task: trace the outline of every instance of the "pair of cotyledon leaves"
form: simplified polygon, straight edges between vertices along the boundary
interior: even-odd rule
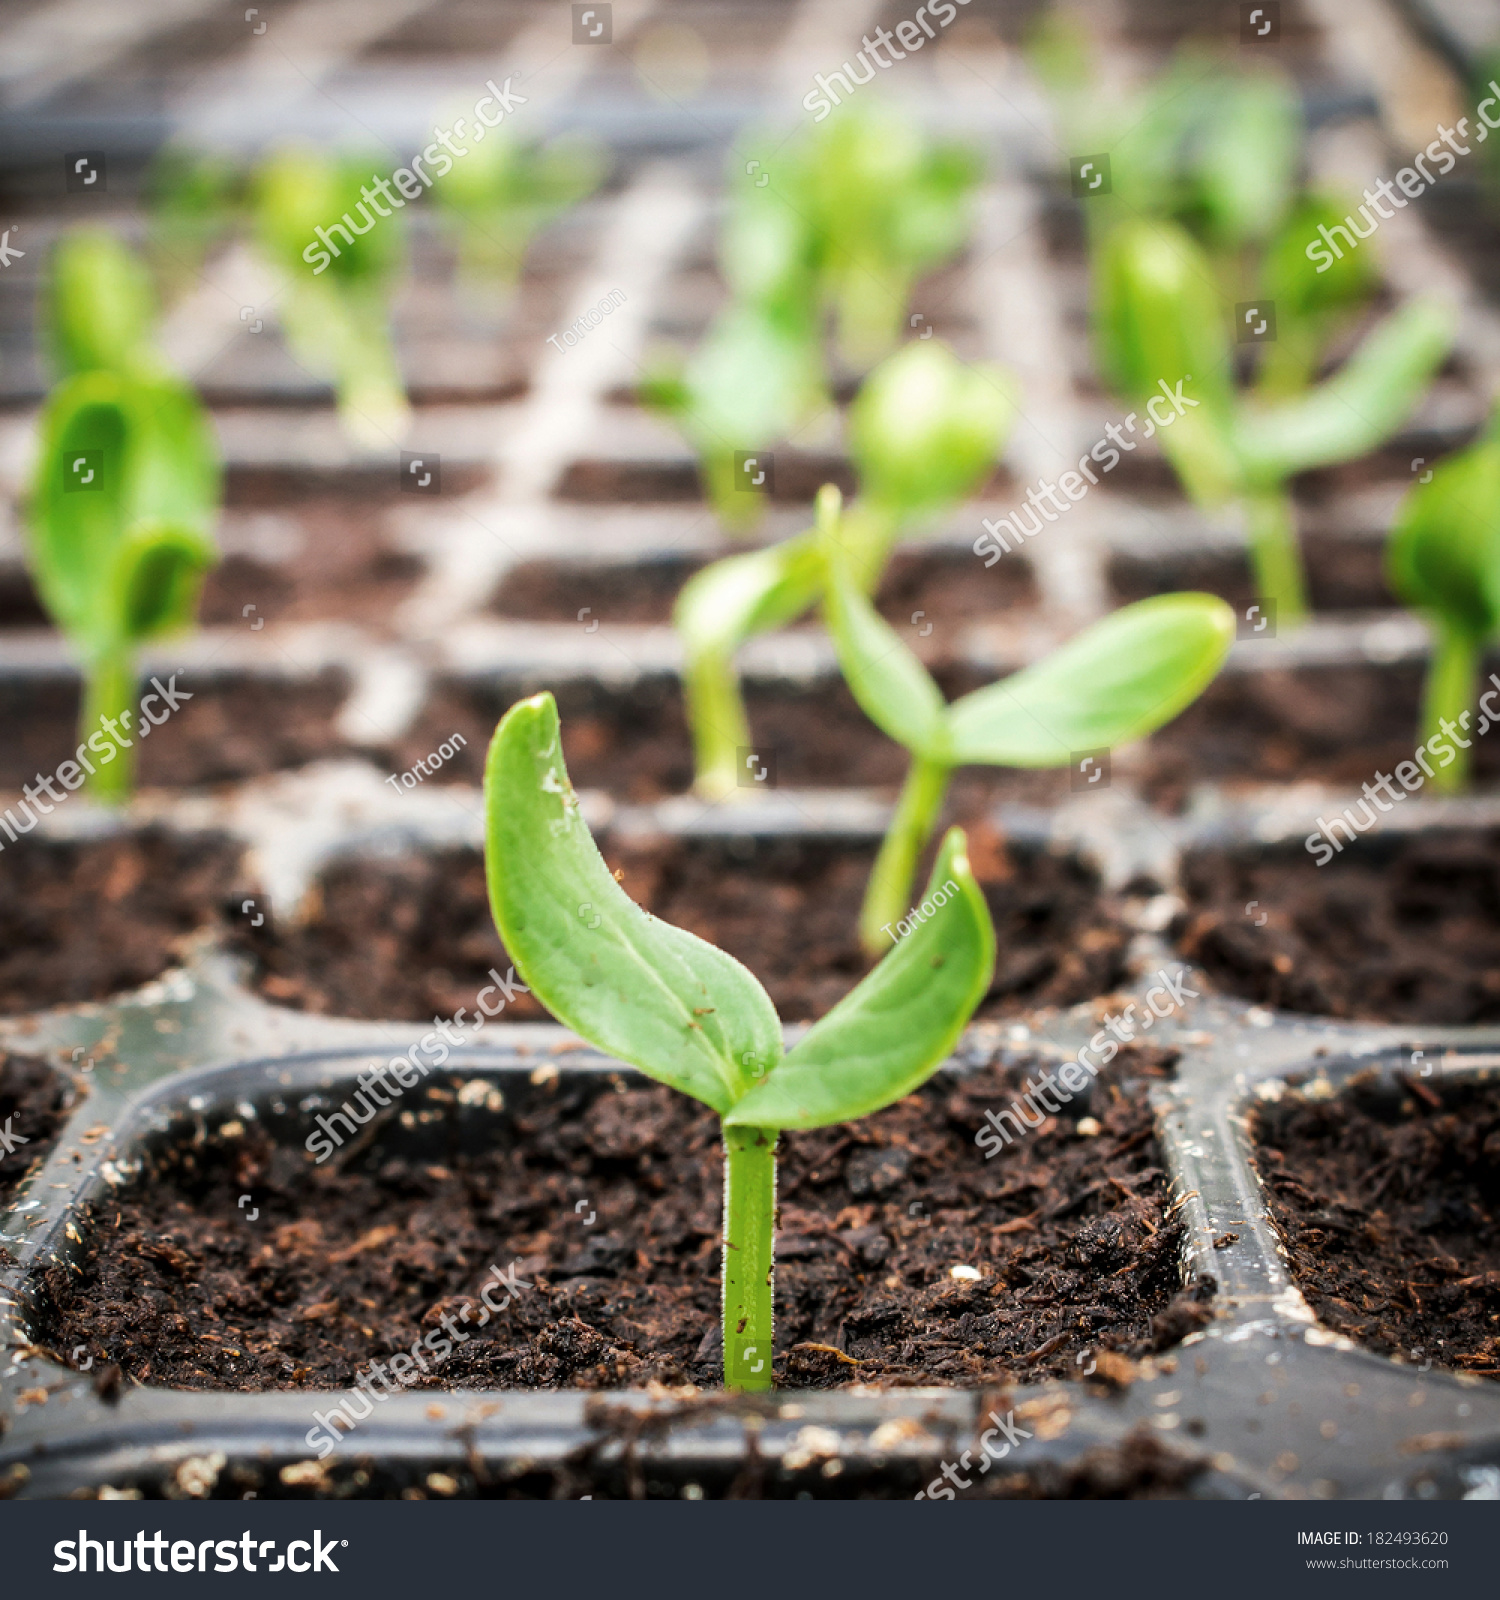
[[[916,1088],[947,1055],[990,982],[995,937],[985,902],[969,867],[962,832],[951,830],[940,851],[933,884],[958,883],[942,905],[788,1052],[774,1008],[762,985],[738,962],[704,940],[644,913],[616,883],[582,820],[562,762],[558,716],[551,695],[541,694],[511,707],[493,737],[486,768],[487,874],[498,932],[525,983],[560,1021],[603,1051],[712,1106],[729,1124],[806,1129],[871,1113]]]
[[[486,768],[487,873],[496,927],[525,982],[559,1020],[603,1051],[713,1106],[729,1124],[806,1129],[870,1114],[915,1089],[945,1059],[989,984],[995,953],[993,926],[957,828],[942,841],[928,894],[934,911],[894,946],[875,969],[787,1053],[771,999],[745,967],[711,945],[644,912],[621,890],[592,841],[566,777],[556,705],[545,693],[512,706],[496,731]],[[1056,766],[1078,748],[1111,744],[1158,726],[1190,700],[1216,671],[1234,629],[1225,603],[1207,595],[1171,596],[1126,608],[1038,665],[945,709],[930,679],[853,587],[835,569],[829,610],[837,635],[868,667],[853,687],[876,721],[895,737],[950,760]]]
[[[846,517],[867,526],[866,578],[875,581],[893,531],[927,518],[971,492],[994,465],[1015,411],[1014,385],[1005,371],[992,365],[966,366],[941,342],[916,340],[905,345],[868,377],[849,411],[849,448],[860,482],[860,499]],[[797,617],[815,601],[822,587],[822,556],[812,530],[770,547],[729,557],[704,569],[685,584],[673,617],[691,655],[732,651],[751,636]]]
[[[1455,321],[1449,308],[1433,300],[1414,300],[1387,317],[1370,333],[1335,376],[1296,397],[1269,406],[1243,400],[1234,392],[1233,351],[1212,269],[1200,246],[1178,224],[1138,220],[1118,226],[1103,242],[1096,263],[1095,323],[1101,363],[1112,386],[1138,402],[1185,379],[1185,397],[1197,403],[1160,431],[1160,440],[1196,499],[1211,503],[1248,490],[1279,485],[1296,472],[1358,457],[1389,435],[1412,408],[1451,346]]]
[[[120,242],[104,232],[82,231],[64,239],[57,248],[47,289],[51,345],[65,376],[49,397],[44,413],[31,505],[32,565],[39,592],[55,620],[89,656],[127,648],[190,623],[204,574],[217,558],[210,527],[219,492],[219,472],[211,430],[193,393],[164,370],[150,346],[152,303],[143,267]]]
[[[831,537],[827,537],[826,615],[846,681],[862,709],[881,730],[923,760],[946,767],[976,764],[1038,769],[1068,765],[1081,752],[1110,748],[1153,732],[1191,703],[1215,676],[1234,637],[1234,613],[1221,598],[1196,592],[1161,596],[1124,607],[1031,666],[948,704],[922,663],[849,578]]]

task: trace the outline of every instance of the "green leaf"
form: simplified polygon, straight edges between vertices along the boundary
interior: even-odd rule
[[[911,751],[932,759],[940,759],[946,750],[945,723],[947,708],[940,690],[918,658],[851,581],[835,545],[836,531],[824,534],[828,570],[825,591],[825,615],[845,680],[858,704],[882,732]]]
[[[1306,253],[1308,243],[1317,238],[1320,225],[1344,224],[1350,206],[1339,207],[1326,196],[1308,196],[1301,201],[1268,246],[1261,271],[1261,291],[1277,305],[1278,340],[1287,321],[1321,313],[1354,309],[1366,303],[1379,284],[1374,252],[1362,249],[1345,252],[1341,258],[1332,258],[1322,272]]]
[[[1500,413],[1498,409],[1486,433],[1470,447],[1436,464],[1429,482],[1413,485],[1397,513],[1387,554],[1387,569],[1393,589],[1406,603],[1429,610],[1482,640],[1500,628]]]
[[[1294,87],[1280,74],[1259,73],[1241,78],[1218,79],[1213,86],[1190,165],[1192,191],[1187,210],[1200,216],[1205,232],[1214,242],[1233,250],[1268,236],[1284,216],[1295,189],[1302,134],[1300,104]]]
[[[1040,662],[954,702],[946,715],[951,763],[993,764],[1020,767],[1048,767],[1068,764],[1076,752],[1115,746],[1145,735],[1169,721],[1197,697],[1217,673],[1235,637],[1235,615],[1224,601],[1208,594],[1185,593],[1157,597],[1127,606],[1091,627]]]
[[[1190,374],[1194,393],[1211,412],[1228,415],[1233,370],[1225,316],[1211,265],[1200,246],[1178,225],[1157,220],[1141,220],[1116,227],[1095,254],[1095,331],[1101,366],[1114,389],[1137,402],[1158,391],[1159,379],[1171,385]]]
[[[697,449],[747,450],[768,449],[783,437],[817,404],[821,393],[816,353],[803,334],[752,308],[733,310],[719,322],[689,361],[683,374],[690,400],[683,423]]]
[[[777,627],[800,616],[816,599],[823,580],[822,560],[812,533],[806,533],[773,546],[722,559],[699,571],[684,585],[674,608],[674,624],[691,654],[713,649],[728,655],[753,634]]]
[[[117,599],[120,636],[132,645],[177,631],[192,623],[205,575],[217,557],[212,541],[197,530],[160,521],[141,521],[132,525],[121,539],[111,582]]]
[[[53,251],[44,299],[48,341],[56,364],[64,377],[100,368],[121,373],[146,372],[157,366],[149,345],[155,310],[147,270],[116,236],[101,229],[88,228],[65,234]]]
[[[321,247],[315,230],[321,226],[333,240],[339,251],[322,268],[318,278],[343,284],[368,283],[384,287],[400,265],[403,247],[403,219],[397,210],[382,219],[360,192],[380,175],[377,162],[331,159],[311,149],[286,149],[271,157],[257,173],[252,188],[255,231],[263,253],[288,275],[293,290],[307,282]]]
[[[850,410],[849,450],[858,471],[862,496],[893,509],[904,520],[931,514],[966,497],[984,482],[999,457],[1015,411],[1014,386],[1008,374],[993,365],[965,367],[942,342],[934,340],[912,340],[880,365],[863,384]]]
[[[513,962],[532,992],[560,1022],[603,1051],[725,1113],[758,1075],[773,1068],[783,1054],[780,1024],[766,992],[743,966],[711,945],[646,913],[626,896],[604,863],[581,816],[562,760],[559,717],[550,693],[513,704],[497,728],[487,758],[485,784],[487,878],[495,924]]]
[[[1237,426],[1237,444],[1248,480],[1265,484],[1278,484],[1294,473],[1363,456],[1391,435],[1412,411],[1451,348],[1457,327],[1451,310],[1435,300],[1415,300],[1388,316],[1364,341],[1338,374],[1302,397],[1266,410],[1244,407]]]
[[[202,575],[216,558],[210,530],[219,490],[218,467],[206,419],[192,394],[172,378],[127,378],[113,372],[92,371],[57,385],[44,408],[31,518],[31,554],[38,590],[53,617],[88,656],[189,624]],[[79,487],[81,461],[99,486]]]
[[[1197,405],[1156,435],[1190,495],[1200,504],[1214,505],[1227,499],[1239,488],[1241,473],[1233,442],[1234,406],[1230,352],[1222,306],[1209,261],[1195,241],[1176,224],[1154,221],[1127,222],[1113,230],[1095,254],[1095,338],[1101,367],[1115,390],[1143,407],[1165,384],[1170,388],[1183,379]]]
[[[842,1122],[877,1111],[917,1089],[948,1056],[989,985],[994,967],[995,937],[987,905],[970,869],[963,832],[955,828],[945,837],[923,904],[932,908],[863,981],[810,1030],[773,1071],[737,1103],[725,1118],[726,1124],[802,1129]]]

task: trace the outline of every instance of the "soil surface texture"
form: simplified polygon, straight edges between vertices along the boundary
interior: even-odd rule
[[[669,624],[682,585],[712,558],[695,555],[628,563],[568,563],[542,559],[522,563],[507,573],[491,610],[515,620],[577,622],[580,610],[587,608],[602,624]],[[894,552],[877,596],[878,609],[895,624],[908,627],[917,610],[936,625],[934,631],[956,623],[981,620],[1015,606],[1036,604],[1037,594],[1029,565],[1023,559],[986,569],[966,550],[905,548]],[[918,623],[914,649],[925,638]],[[805,620],[816,626],[815,612]]]
[[[300,1145],[304,1117],[287,1117],[288,1144],[243,1117],[168,1147],[140,1184],[101,1206],[87,1229],[79,1273],[59,1265],[46,1271],[45,1338],[59,1350],[80,1344],[142,1382],[214,1389],[306,1388],[310,1394],[351,1386],[370,1364],[423,1339],[430,1368],[402,1374],[424,1387],[613,1387],[657,1381],[718,1386],[722,1351],[718,1309],[722,1165],[717,1117],[666,1087],[572,1073],[504,1086],[505,1112],[493,1080],[430,1085],[425,1107],[442,1111],[448,1126],[413,1121],[398,1102],[334,1160],[317,1167]],[[1086,1351],[1140,1354],[1167,1347],[1209,1317],[1201,1293],[1180,1288],[1177,1224],[1164,1216],[1167,1189],[1145,1097],[1149,1079],[1169,1072],[1160,1053],[1129,1048],[1082,1125],[1062,1114],[986,1163],[973,1141],[986,1109],[1013,1098],[1034,1061],[939,1078],[884,1112],[850,1125],[784,1136],[780,1147],[776,1367],[779,1382],[822,1388],[860,1382],[965,1384],[1074,1375]],[[260,1214],[251,1226],[238,1198],[248,1191]]]
[[[491,919],[481,857],[474,851],[345,861],[332,865],[320,880],[311,916],[299,926],[238,927],[237,938],[255,960],[255,985],[268,999],[324,1013],[375,1018],[426,1019],[472,1007],[492,965],[504,976],[509,964]],[[714,943],[744,963],[766,987],[784,1021],[811,1021],[831,1008],[868,970],[856,937],[859,906],[875,847],[780,841],[746,843],[742,852],[711,841],[604,850],[628,894],[655,914]],[[1009,850],[983,823],[970,830],[970,855],[996,923],[998,952],[995,976],[978,1016],[1007,1014],[1042,1006],[1065,1006],[1110,992],[1124,981],[1129,932],[1087,871],[1069,857]],[[505,1020],[544,1020],[548,1013],[524,994],[500,1013]]]
[[[1293,1093],[1257,1112],[1257,1159],[1274,1217],[1287,1243],[1296,1280],[1322,1322],[1382,1354],[1496,1378],[1500,1369],[1500,1084],[1460,1085],[1412,1076],[1400,1097],[1355,1089],[1332,1101],[1311,1101]]]
[[[314,760],[348,753],[333,725],[348,695],[344,674],[332,668],[311,679],[285,681],[251,678],[195,680],[193,673],[178,673],[175,688],[186,693],[178,710],[138,747],[137,783],[143,787],[192,788],[229,783],[297,767]],[[61,678],[0,684],[0,720],[9,735],[0,747],[0,790],[17,791],[72,757],[77,746],[78,686]]]
[[[1190,907],[1175,928],[1179,951],[1203,967],[1221,990],[1285,1010],[1354,1019],[1433,1024],[1475,1024],[1500,1020],[1500,832],[1456,830],[1422,837],[1385,836],[1357,840],[1320,870],[1307,852],[1203,852],[1187,858],[1182,881]]]
[[[404,771],[453,731],[461,732],[469,743],[442,771],[448,782],[481,783],[484,757],[499,719],[514,701],[545,688],[555,693],[561,719],[564,759],[577,789],[599,789],[632,802],[647,803],[691,789],[694,773],[692,743],[677,681],[669,678],[646,678],[625,693],[597,683],[549,681],[542,677],[493,686],[441,683],[416,721],[418,731],[393,750],[389,765]],[[752,680],[745,684],[746,707],[757,754],[774,787],[900,787],[910,762],[906,751],[875,729],[842,682],[801,686]],[[1056,804],[1069,793],[1069,772],[974,767],[957,773],[951,794],[956,808],[963,792],[1032,805]],[[958,671],[940,670],[934,674],[950,698],[979,686],[979,680]]]
[[[1220,595],[1241,611],[1256,599],[1255,584],[1247,554],[1241,551],[1209,551],[1186,552],[1170,558],[1146,559],[1119,554],[1110,561],[1109,576],[1112,589],[1122,604],[1160,594],[1196,589]],[[1327,537],[1303,539],[1309,600],[1314,612],[1337,610],[1389,610],[1400,606],[1385,580],[1383,544],[1370,539]]]
[[[37,1059],[6,1054],[0,1058],[0,1128],[6,1131],[11,1149],[0,1148],[0,1205],[3,1203],[31,1166],[49,1150],[62,1123],[69,1095],[67,1080]],[[0,1245],[0,1260],[5,1255]]]
[[[1196,702],[1151,738],[1147,790],[1159,804],[1169,804],[1192,784],[1206,781],[1278,783],[1315,780],[1358,793],[1361,784],[1411,758],[1418,736],[1422,673],[1414,663],[1223,672]],[[1476,778],[1491,782],[1500,772],[1500,741],[1477,740],[1472,751]]]
[[[22,840],[0,853],[0,1014],[14,1015],[58,1005],[101,1000],[151,981],[178,960],[184,939],[199,929],[224,922],[238,909],[241,847],[216,835],[176,835],[155,830],[83,840]]]

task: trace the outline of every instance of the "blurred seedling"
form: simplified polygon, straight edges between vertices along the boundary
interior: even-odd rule
[[[152,304],[146,268],[119,240],[100,231],[65,235],[53,257],[46,292],[48,342],[64,375],[43,407],[28,523],[30,564],[40,600],[79,656],[85,680],[79,738],[98,758],[87,786],[103,801],[126,799],[133,785],[134,738],[113,739],[102,730],[112,723],[130,730],[137,688],[136,658],[140,645],[190,627],[205,574],[218,558],[211,531],[221,489],[217,454],[208,420],[194,393],[166,370],[151,346]]]
[[[1433,652],[1426,684],[1420,733],[1423,745],[1441,758],[1431,775],[1436,789],[1450,791],[1463,788],[1469,773],[1472,736],[1500,718],[1482,717],[1477,727],[1471,726],[1484,647],[1500,633],[1500,409],[1497,405],[1482,436],[1468,448],[1440,462],[1409,491],[1395,519],[1387,554],[1387,573],[1393,590],[1408,604],[1425,614],[1432,626]]]
[[[994,467],[1014,413],[1013,386],[1003,370],[990,366],[965,367],[940,340],[908,343],[872,373],[859,392],[849,414],[849,448],[860,482],[860,498],[842,515],[842,534],[854,582],[869,593],[877,587],[897,537],[935,519],[980,487]],[[753,635],[788,624],[815,604],[822,589],[823,567],[814,529],[775,546],[726,558],[696,573],[682,589],[673,617],[683,645],[685,693],[694,740],[697,790],[707,798],[720,798],[736,789],[739,751],[752,745],[735,662],[736,653]]]
[[[1106,238],[1095,256],[1095,343],[1102,372],[1116,392],[1144,409],[1162,388],[1182,382],[1191,407],[1157,435],[1187,494],[1204,509],[1235,503],[1243,509],[1258,599],[1275,601],[1282,628],[1306,619],[1306,582],[1289,482],[1299,472],[1359,458],[1391,436],[1417,404],[1450,349],[1455,331],[1451,312],[1434,300],[1413,300],[1387,316],[1370,331],[1335,375],[1303,393],[1273,401],[1237,390],[1225,310],[1201,247],[1175,223],[1145,220],[1120,224]]]
[[[824,611],[845,680],[867,717],[911,754],[910,768],[870,878],[860,915],[860,940],[869,955],[889,948],[908,909],[917,864],[935,829],[953,769],[967,765],[1045,768],[1069,766],[1080,750],[1105,750],[1141,737],[1171,720],[1201,693],[1218,671],[1235,636],[1233,610],[1217,596],[1190,593],[1155,597],[1123,608],[1089,628],[1039,662],[948,704],[926,668],[871,604],[849,571],[837,508],[837,490],[829,486],[820,495],[821,548],[827,565]]]
[[[824,319],[832,316],[840,359],[852,371],[861,373],[892,351],[907,327],[911,292],[918,278],[958,254],[970,233],[981,161],[968,146],[932,140],[909,118],[890,108],[861,102],[793,141],[754,138],[737,151],[731,167],[732,201],[720,243],[721,272],[731,292],[731,302],[693,356],[677,370],[660,367],[643,386],[643,398],[674,420],[698,454],[708,494],[725,528],[736,533],[753,528],[765,506],[736,472],[736,456],[769,450],[827,410]]]
[[[605,153],[593,140],[561,137],[546,143],[524,142],[504,130],[490,130],[482,143],[471,143],[467,155],[433,187],[433,195],[457,241],[460,279],[470,294],[493,297],[496,287],[512,292],[535,235],[563,213],[595,192],[608,169]]]
[[[407,430],[410,414],[392,342],[389,302],[403,256],[403,224],[398,210],[382,218],[361,192],[376,181],[367,164],[291,148],[270,158],[255,175],[251,199],[256,238],[263,255],[286,279],[276,307],[294,357],[335,387],[341,423],[352,440],[369,449],[394,446]]]

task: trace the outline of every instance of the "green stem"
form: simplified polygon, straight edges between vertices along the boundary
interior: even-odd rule
[[[774,1235],[776,1200],[776,1130],[735,1126],[723,1128],[725,1173],[723,1287],[724,1382],[726,1389],[765,1391],[772,1387]]]
[[[126,729],[120,719],[124,711],[134,712],[137,680],[132,654],[127,648],[117,647],[100,655],[85,667],[85,688],[79,726],[79,743],[86,744],[90,735],[101,733],[117,753],[106,765],[93,756],[95,775],[86,779],[87,792],[102,803],[119,804],[126,800],[134,787],[135,740],[139,735],[134,727]],[[121,736],[112,737],[103,718],[112,718]]]
[[[722,799],[739,787],[739,749],[751,747],[752,742],[733,654],[710,648],[699,652],[688,651],[684,673],[688,715],[694,743],[696,792],[704,799]]]
[[[1291,498],[1284,488],[1251,491],[1245,499],[1251,558],[1258,598],[1276,600],[1278,629],[1288,629],[1305,622],[1308,612],[1303,564],[1297,537]]]
[[[1471,714],[1484,641],[1469,630],[1438,618],[1435,623],[1433,654],[1426,683],[1422,724],[1424,744],[1435,737],[1450,740],[1457,759],[1447,765],[1434,766],[1433,787],[1440,792],[1454,792],[1466,787],[1471,753],[1458,744],[1459,720],[1465,713]],[[1445,735],[1442,726],[1445,720],[1454,733]],[[1471,743],[1475,733],[1472,726],[1468,730]]]
[[[866,890],[860,918],[860,942],[868,954],[877,955],[891,948],[895,941],[894,925],[905,916],[919,858],[934,830],[942,806],[951,769],[947,765],[914,756],[890,826],[883,841]]]

